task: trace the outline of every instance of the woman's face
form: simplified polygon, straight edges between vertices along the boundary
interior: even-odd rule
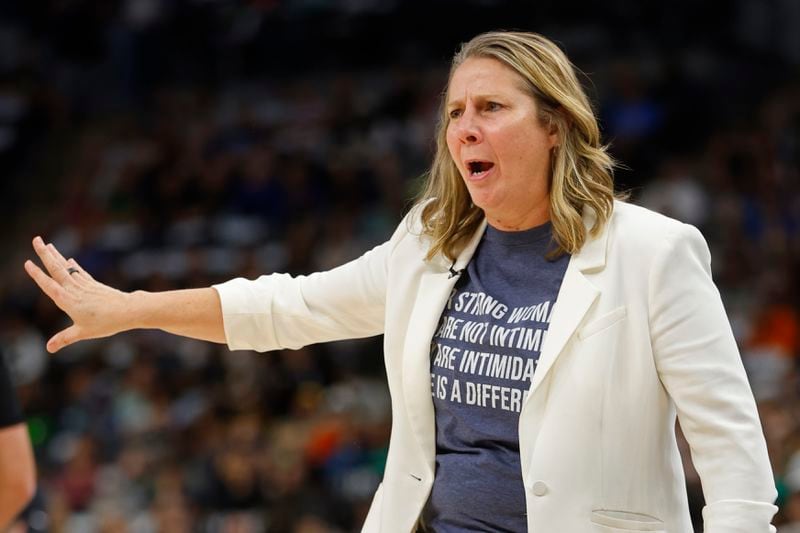
[[[495,59],[476,57],[466,60],[456,69],[450,81],[447,96],[447,111],[449,118],[446,134],[449,151],[466,184],[474,204],[484,211],[490,224],[502,230],[522,230],[542,224],[549,219],[548,183],[550,168],[550,150],[557,142],[557,134],[548,130],[540,123],[536,101],[524,88],[524,80],[510,68]]]

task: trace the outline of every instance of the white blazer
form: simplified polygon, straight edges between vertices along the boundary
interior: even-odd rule
[[[519,418],[519,445],[529,533],[691,532],[683,470],[675,438],[676,413],[688,441],[707,504],[703,511],[705,533],[774,533],[770,520],[777,510],[773,503],[777,495],[757,410],[718,291],[711,280],[709,248],[696,228],[630,204],[616,202],[613,215],[599,237],[591,238],[570,260],[557,298],[537,368]],[[238,279],[216,286],[221,298],[225,332],[230,349],[275,350],[331,340],[384,334],[385,363],[392,402],[392,429],[384,477],[376,493],[363,528],[365,532],[413,532],[435,477],[435,425],[430,376],[430,342],[447,298],[457,279],[448,275],[451,263],[443,258],[425,261],[428,243],[419,234],[418,208],[407,215],[390,240],[351,262],[330,271],[294,278],[282,273],[251,280]],[[453,268],[465,268],[483,233],[485,221],[459,256]],[[594,217],[588,209],[583,218],[588,228]]]

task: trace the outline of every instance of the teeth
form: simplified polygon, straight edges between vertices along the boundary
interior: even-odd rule
[[[493,166],[491,163],[475,161],[468,164],[469,172],[471,176],[475,176],[483,174],[489,171]]]
[[[493,163],[482,161],[474,161],[467,164],[471,176],[472,175],[478,175],[487,172],[494,166]]]

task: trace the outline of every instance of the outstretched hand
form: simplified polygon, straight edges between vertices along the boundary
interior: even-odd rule
[[[126,308],[130,294],[120,291],[98,282],[73,259],[66,260],[52,244],[46,244],[39,236],[33,239],[33,247],[46,269],[47,273],[30,260],[25,262],[25,270],[49,298],[73,320],[72,325],[54,335],[47,343],[46,349],[52,353],[78,341],[88,339],[106,337],[127,329],[126,324]]]

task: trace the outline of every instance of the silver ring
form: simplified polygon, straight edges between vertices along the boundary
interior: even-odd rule
[[[80,272],[79,271],[79,269],[74,267],[68,267],[67,270],[68,274],[72,274]]]

